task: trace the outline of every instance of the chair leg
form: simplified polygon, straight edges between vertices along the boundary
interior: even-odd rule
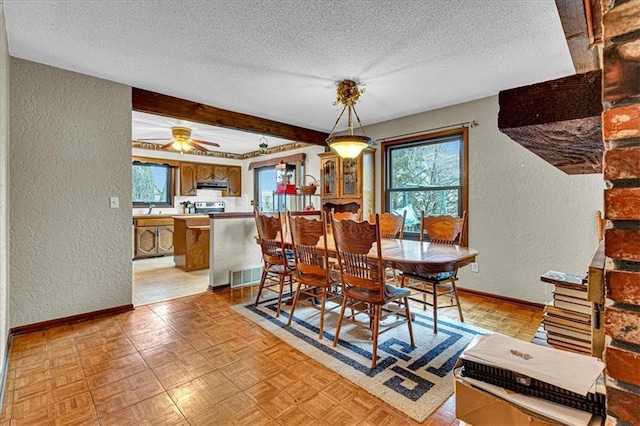
[[[267,274],[267,272],[266,265],[262,273],[261,280],[259,286],[258,292],[255,303],[254,304],[254,308],[258,303],[266,280]]]
[[[284,275],[280,275],[279,282],[279,288],[278,301],[276,317],[277,318],[279,317],[281,309],[282,299],[283,294],[284,290],[284,285],[285,277]]]
[[[322,340],[323,336],[324,319],[325,313],[326,296],[327,290],[326,288],[322,288],[321,293],[321,301],[320,316],[319,335],[319,339]]]
[[[437,321],[438,301],[437,297],[438,297],[437,285],[433,283],[432,287],[433,295],[433,314],[434,330],[434,334],[437,334]]]
[[[334,347],[336,346],[339,339],[339,335],[344,315],[346,309],[347,301],[347,297],[343,295],[343,300],[341,308],[341,310],[338,323],[336,327],[335,335],[332,346]]]
[[[412,347],[415,347],[415,343],[414,338],[412,327],[412,320],[410,310],[408,297],[404,297],[403,300],[404,300],[405,308],[405,313],[407,321],[409,331],[410,341]]]
[[[426,297],[427,297],[425,284],[422,284],[422,288],[423,290],[422,294],[423,298],[423,310],[426,311],[427,302],[426,301]]]
[[[378,341],[379,325],[381,305],[375,305],[374,308],[373,336],[372,360],[371,369],[375,369],[377,364],[377,347]]]
[[[462,322],[464,322],[463,315],[460,302],[455,284],[455,282],[452,282],[452,286],[456,302],[460,320]]]
[[[289,326],[291,325],[292,319],[294,315],[294,313],[299,297],[301,290],[301,288],[303,284],[299,281],[298,282],[297,290],[294,296],[289,317],[287,324]]]

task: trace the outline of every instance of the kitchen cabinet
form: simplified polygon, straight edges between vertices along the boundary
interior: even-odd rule
[[[223,192],[223,196],[238,197],[242,195],[241,177],[242,171],[240,166],[233,166],[198,163],[190,163],[184,162],[180,164],[180,196],[197,195],[197,182],[226,182],[228,186],[227,190]]]
[[[319,154],[321,161],[321,189],[322,205],[324,210],[328,212],[333,208],[337,211],[354,211],[361,210],[363,217],[368,217],[369,212],[372,212],[375,207],[374,182],[374,158],[375,150],[367,147],[360,156],[354,159],[345,159],[340,157],[334,152],[327,152]]]
[[[217,166],[210,164],[196,164],[196,170],[197,182],[214,182],[214,170]]]
[[[197,191],[196,187],[197,177],[197,165],[194,163],[189,163],[182,162],[180,165],[180,195],[184,196],[195,195]]]
[[[216,165],[214,166],[213,167],[213,180],[217,182],[226,182],[228,179],[228,166]]]
[[[240,197],[242,192],[241,179],[241,166],[227,166],[227,181],[228,187],[227,196],[234,197]]]
[[[187,272],[209,268],[210,238],[210,231],[209,216],[187,216],[175,218],[175,246],[174,259],[175,267]]]
[[[173,218],[136,218],[134,221],[134,231],[135,239],[134,258],[140,258],[169,255],[173,254],[174,248],[174,233]]]

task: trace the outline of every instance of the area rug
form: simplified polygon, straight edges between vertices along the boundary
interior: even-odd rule
[[[419,422],[423,421],[453,394],[452,370],[459,356],[466,346],[475,336],[490,333],[485,330],[441,317],[438,321],[438,334],[433,334],[433,318],[422,310],[412,309],[415,318],[413,328],[416,347],[410,347],[407,327],[403,324],[379,336],[378,360],[376,369],[370,369],[372,344],[368,331],[347,323],[343,324],[338,345],[334,348],[332,343],[339,312],[339,307],[325,315],[324,340],[318,340],[319,311],[310,307],[297,306],[291,326],[286,325],[291,307],[283,306],[280,317],[275,318],[277,299],[266,299],[255,307],[251,304],[234,306],[233,309],[291,345]]]

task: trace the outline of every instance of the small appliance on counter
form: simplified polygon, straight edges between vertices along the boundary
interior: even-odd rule
[[[225,201],[205,201],[203,202],[195,202],[194,207],[194,213],[198,214],[225,213]]]

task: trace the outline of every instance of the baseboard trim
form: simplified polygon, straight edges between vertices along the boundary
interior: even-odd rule
[[[1,371],[0,372],[0,411],[2,408],[4,399],[6,384],[8,368],[8,363],[10,351],[11,341],[12,343],[12,336],[10,332],[7,337],[7,343],[5,352],[5,356]]]
[[[214,287],[210,285],[208,287],[208,291],[213,292],[213,293],[225,290],[232,288],[230,284],[231,283],[223,285]]]
[[[90,320],[105,316],[108,316],[118,314],[129,311],[134,310],[133,304],[129,304],[96,311],[55,319],[27,325],[16,327],[10,329],[10,335],[14,336],[33,332],[42,331],[54,327],[76,323]]]
[[[494,294],[490,293],[483,292],[475,290],[462,288],[456,286],[457,291],[461,294],[466,294],[479,297],[490,299],[503,301],[511,303],[525,306],[539,309],[543,309],[545,305],[540,303],[528,301]]]

